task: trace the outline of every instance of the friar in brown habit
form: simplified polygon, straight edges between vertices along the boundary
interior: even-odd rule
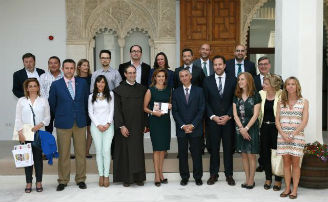
[[[146,179],[145,165],[144,148],[143,143],[147,117],[143,109],[144,96],[146,92],[146,88],[140,84],[136,82],[136,68],[133,66],[129,66],[125,69],[124,73],[127,79],[121,83],[118,87],[113,90],[115,98],[114,101],[114,124],[116,129],[114,141],[115,141],[114,156],[114,160],[113,164],[114,170],[113,175],[113,182],[123,182],[123,186],[128,186],[133,183],[135,183],[141,187]]]

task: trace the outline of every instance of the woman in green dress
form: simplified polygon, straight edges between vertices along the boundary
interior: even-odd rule
[[[164,177],[162,172],[165,152],[170,149],[171,130],[170,126],[171,126],[170,120],[169,111],[164,110],[165,106],[170,110],[171,108],[170,100],[171,96],[171,88],[167,85],[168,75],[167,71],[163,68],[159,68],[154,71],[152,78],[152,82],[150,86],[145,95],[144,102],[144,111],[149,114],[149,121],[150,135],[152,143],[153,149],[153,156],[155,175],[155,185],[160,187],[161,183],[167,184],[165,183],[169,182]]]
[[[241,185],[244,188],[250,189],[254,188],[255,184],[254,179],[256,167],[256,156],[259,152],[260,147],[259,132],[259,124],[258,119],[261,103],[261,99],[260,95],[256,91],[253,79],[250,73],[244,72],[239,74],[237,79],[238,83],[236,87],[235,96],[233,102],[233,113],[236,124],[236,148],[237,152],[241,152],[242,156],[243,166],[246,177],[246,182]]]

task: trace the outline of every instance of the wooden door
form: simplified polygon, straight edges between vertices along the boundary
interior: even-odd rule
[[[189,48],[193,50],[194,54],[194,59],[199,58],[199,48],[204,43],[210,44],[212,51],[211,58],[216,55],[223,55],[228,59],[232,58],[235,46],[239,43],[240,25],[240,0],[180,0],[180,49]]]

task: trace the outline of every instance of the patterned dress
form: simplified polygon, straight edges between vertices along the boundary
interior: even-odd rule
[[[238,126],[236,124],[236,150],[237,152],[253,154],[258,154],[260,149],[259,127],[259,122],[257,118],[255,122],[249,129],[248,132],[251,138],[251,140],[245,140],[240,133],[238,129]],[[237,104],[236,105],[237,113],[240,120],[243,126],[245,127],[251,119],[254,113],[254,106],[257,104],[261,103],[261,99],[260,94],[256,92],[253,96],[248,97],[245,101],[241,98],[234,96],[233,103]]]
[[[287,104],[285,107],[281,104],[280,106],[281,108],[279,114],[280,112],[280,124],[283,132],[288,135],[295,131],[297,127],[301,124],[303,115],[304,102],[304,98],[299,98],[291,110]],[[282,136],[278,133],[277,148],[277,154],[280,155],[289,155],[302,157],[303,155],[303,151],[305,144],[304,134],[304,130],[302,130],[299,134],[294,136],[290,142],[285,141]]]

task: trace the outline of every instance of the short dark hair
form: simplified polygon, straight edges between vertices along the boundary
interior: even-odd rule
[[[31,53],[25,53],[22,57],[23,62],[25,58],[29,58],[32,57],[35,62],[35,56]]]
[[[132,52],[132,48],[136,46],[139,47],[139,48],[142,54],[142,47],[140,45],[134,44],[136,45],[132,45],[130,48],[130,54]]]
[[[182,51],[182,56],[184,52],[189,52],[187,51],[191,52],[192,57],[193,55],[193,51],[189,48],[184,48]]]
[[[64,64],[67,63],[73,63],[75,67],[76,64],[74,60],[72,59],[65,59],[62,64],[62,67],[64,67]]]
[[[127,73],[127,69],[131,67],[133,67],[136,71],[136,67],[133,65],[131,64],[127,66],[124,68],[124,73]]]
[[[267,56],[263,56],[258,59],[258,63],[259,63],[264,60],[268,60],[268,61],[270,65],[270,60]]]
[[[99,54],[99,58],[100,58],[102,53],[106,53],[109,54],[109,55],[111,59],[111,51],[104,49],[105,50],[101,50]]]
[[[218,59],[222,59],[223,63],[226,64],[226,59],[223,57],[225,56],[217,55],[213,57],[212,62],[214,62],[214,60]]]
[[[55,56],[51,56],[48,60],[48,64],[51,59],[56,59],[59,63],[60,65],[60,61],[59,57]]]

